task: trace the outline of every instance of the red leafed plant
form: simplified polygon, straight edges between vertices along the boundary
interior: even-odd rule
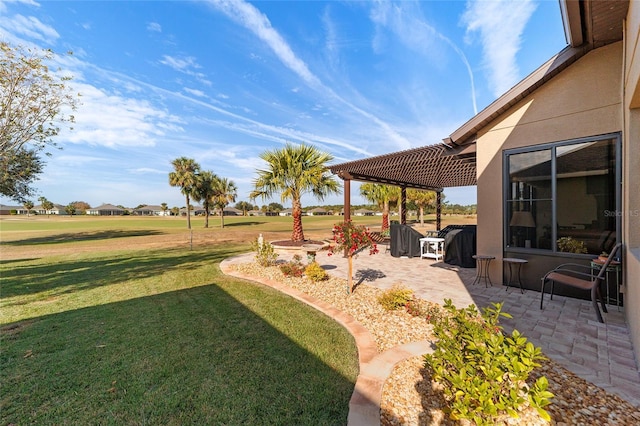
[[[353,290],[353,267],[352,260],[353,256],[361,250],[369,248],[369,254],[372,255],[378,253],[377,245],[372,239],[366,227],[353,224],[349,219],[342,223],[333,225],[333,243],[329,248],[329,255],[338,252],[345,253],[348,259],[349,270],[348,275],[348,291],[350,294]]]

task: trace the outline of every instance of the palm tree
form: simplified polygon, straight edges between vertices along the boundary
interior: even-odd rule
[[[360,186],[360,192],[363,197],[369,201],[377,204],[382,210],[382,221],[381,232],[386,231],[389,227],[389,216],[390,204],[397,201],[400,195],[400,188],[395,186],[380,184],[367,183]]]
[[[69,203],[65,208],[66,213],[72,216],[76,213],[76,207],[74,203]]]
[[[166,216],[166,212],[169,208],[168,209],[168,204],[166,202],[162,202],[164,203],[161,203],[161,211],[163,212],[163,216]]]
[[[243,211],[243,216],[246,216],[248,211],[253,209],[253,205],[250,203],[246,201],[241,201],[237,203],[236,202],[235,208],[236,208]]]
[[[192,196],[195,201],[201,202],[205,213],[205,223],[204,227],[208,228],[210,212],[212,207],[214,207],[215,199],[217,188],[217,183],[219,179],[217,175],[210,171],[201,171],[197,177],[197,182],[192,193]]]
[[[224,208],[230,203],[235,201],[237,194],[237,188],[234,182],[225,178],[218,178],[215,184],[213,201],[215,206],[217,206],[220,210],[221,224],[221,228],[224,228]]]
[[[50,213],[54,206],[54,204],[45,197],[41,196],[38,200],[40,201],[42,207],[46,212],[48,218],[50,214]]]
[[[251,193],[251,198],[262,197],[262,199],[269,198],[276,192],[280,192],[282,203],[291,200],[292,204],[293,229],[291,237],[292,241],[304,241],[304,234],[302,224],[302,211],[301,198],[303,194],[310,193],[320,200],[332,193],[340,193],[339,183],[330,174],[326,164],[334,159],[332,155],[322,152],[311,146],[286,144],[284,148],[263,152],[260,156],[267,164],[267,169],[257,171],[258,176],[254,181],[254,189]]]
[[[29,218],[31,209],[33,209],[34,205],[35,204],[31,201],[27,200],[25,202],[24,200],[23,206],[27,211],[27,218],[28,216]]]
[[[433,191],[422,190],[412,189],[407,190],[407,198],[413,201],[420,210],[420,223],[422,227],[424,224],[424,209],[430,207],[436,207],[436,193]]]
[[[181,188],[181,192],[186,198],[187,221],[188,229],[191,229],[190,214],[191,209],[190,202],[190,198],[197,182],[197,175],[200,170],[200,166],[195,160],[184,157],[180,157],[172,161],[172,166],[174,167],[174,171],[169,173],[169,182],[170,186]]]

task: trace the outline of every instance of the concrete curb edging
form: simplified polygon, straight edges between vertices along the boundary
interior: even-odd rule
[[[383,385],[397,363],[412,357],[433,352],[432,342],[428,341],[413,342],[392,348],[378,355],[375,341],[367,329],[347,313],[339,310],[327,303],[310,296],[298,290],[273,280],[247,275],[233,269],[231,265],[245,259],[247,256],[240,255],[223,260],[219,265],[222,272],[227,275],[264,284],[307,304],[325,314],[343,326],[354,338],[358,350],[359,372],[349,404],[349,411],[347,425],[352,426],[368,426],[380,424],[380,407]]]

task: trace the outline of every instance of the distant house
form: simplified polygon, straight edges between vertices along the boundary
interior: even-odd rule
[[[243,215],[243,211],[235,208],[233,207],[225,207],[223,211],[224,216],[241,216]],[[217,210],[217,214],[219,214],[219,210]]]
[[[52,209],[46,210],[41,204],[39,205],[35,205],[30,211],[40,215],[68,215],[65,209],[66,207],[59,204],[54,204]],[[27,214],[27,210],[21,207],[17,214]]]
[[[355,210],[353,214],[356,216],[374,216],[375,214],[376,213],[372,210],[366,209],[357,209],[359,210]]]
[[[146,205],[139,208],[133,210],[133,215],[148,216],[170,216],[170,209],[163,210],[161,206],[157,205]]]
[[[321,207],[317,207],[308,211],[307,214],[310,216],[320,216],[329,215],[330,213],[325,209]]]
[[[291,216],[292,214],[292,209],[290,208],[286,209],[285,209],[279,212],[279,216]]]
[[[87,215],[106,216],[121,216],[125,214],[125,210],[119,207],[109,204],[104,204],[98,207],[89,209],[86,212]]]
[[[19,206],[11,206],[0,204],[0,215],[10,215],[12,211],[16,211],[18,215],[19,214],[27,214],[26,209],[23,208],[25,207]]]

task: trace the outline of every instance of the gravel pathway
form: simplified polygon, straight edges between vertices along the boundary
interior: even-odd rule
[[[352,294],[348,294],[346,280],[332,277],[325,281],[315,283],[305,278],[286,278],[277,267],[264,268],[252,262],[233,265],[237,270],[247,275],[275,280],[323,301],[350,315],[367,328],[375,340],[379,353],[402,344],[424,340],[432,340],[431,325],[423,319],[413,316],[402,310],[389,312],[383,309],[376,299],[384,291],[361,283]],[[533,379],[540,375],[546,376],[550,384],[548,389],[556,395],[547,409],[552,417],[552,424],[563,425],[640,425],[640,409],[584,380],[552,361],[546,361],[535,373]],[[416,357],[397,363],[384,385],[381,405],[381,425],[464,425],[469,423],[451,421],[444,412],[445,401],[437,385],[432,382],[423,366],[422,357]],[[544,423],[534,410],[526,409],[519,419],[506,419],[504,424],[538,425]]]

